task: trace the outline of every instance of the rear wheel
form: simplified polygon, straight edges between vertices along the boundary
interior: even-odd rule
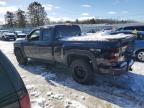
[[[137,58],[140,62],[144,62],[144,50],[141,50],[136,53]]]
[[[88,84],[94,81],[94,72],[92,71],[92,67],[90,65],[86,60],[78,59],[73,61],[72,62],[70,66],[70,70],[72,74],[73,79],[77,82],[83,84]]]
[[[20,49],[16,49],[15,52],[16,58],[19,64],[24,65],[26,65],[28,61],[26,57],[24,57],[24,56]]]

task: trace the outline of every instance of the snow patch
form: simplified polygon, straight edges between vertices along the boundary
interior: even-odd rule
[[[26,85],[27,90],[31,90],[34,89],[35,86],[33,85]]]
[[[31,100],[31,103],[33,103],[32,108],[45,108],[46,100],[45,98],[37,98],[39,99],[35,99]]]
[[[40,93],[41,92],[35,91],[33,92],[31,92],[30,95],[35,97],[39,97]]]
[[[111,35],[107,33],[101,32],[97,33],[95,33],[88,35],[83,36],[79,36],[69,37],[64,38],[60,39],[62,40],[66,41],[64,40],[69,41],[109,41],[111,39],[118,39],[125,38],[129,36],[132,36],[130,35],[121,34]]]
[[[89,108],[83,105],[83,104],[79,102],[74,100],[66,99],[64,103],[64,107],[67,108]]]
[[[41,77],[42,76],[46,79],[53,80],[51,79],[55,79],[56,75],[51,73],[46,72],[42,72],[44,73],[41,73]]]
[[[55,94],[52,92],[47,92],[47,96],[48,96],[53,99],[62,100],[63,99],[65,95],[63,94]]]

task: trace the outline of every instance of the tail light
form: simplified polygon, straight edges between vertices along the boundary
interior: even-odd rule
[[[21,108],[31,108],[29,96],[28,94],[26,95],[25,96],[21,98],[20,103]]]
[[[109,57],[108,57],[110,62],[117,62],[124,61],[125,57],[120,54],[124,52],[125,52],[127,48],[127,46],[123,46],[125,47],[111,49],[109,51],[110,54]]]
[[[119,53],[120,49],[118,48],[112,48],[114,49],[110,49],[109,52],[114,53]]]
[[[113,62],[117,62],[124,61],[125,57],[123,56],[114,56],[112,57],[108,60],[112,63]]]

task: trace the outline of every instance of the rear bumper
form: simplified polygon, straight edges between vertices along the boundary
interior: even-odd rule
[[[127,62],[124,62],[116,66],[102,66],[99,68],[99,72],[105,74],[119,75],[120,74],[126,73],[129,69],[134,63],[134,60],[131,60]]]

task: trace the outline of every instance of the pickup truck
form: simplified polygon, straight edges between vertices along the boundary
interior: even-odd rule
[[[133,54],[133,47],[134,37],[131,35],[125,35],[121,37],[120,36],[116,37],[111,35],[111,36],[102,37],[90,35],[82,35],[80,27],[77,25],[51,25],[53,26],[40,27],[35,29],[23,40],[17,40],[14,44],[14,51],[16,58],[19,63],[20,64],[25,65],[27,64],[29,59],[41,61],[45,61],[48,63],[54,64],[57,63],[61,63],[68,67],[72,75],[73,79],[79,83],[84,84],[94,81],[95,77],[95,73],[101,73],[105,74],[118,75],[127,72],[130,67],[132,66],[133,62],[132,56]]]

